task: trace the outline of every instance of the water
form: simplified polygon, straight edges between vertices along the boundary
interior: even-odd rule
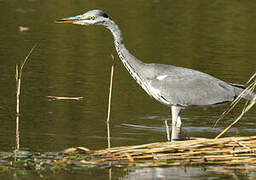
[[[62,25],[53,23],[55,19],[79,14],[91,9],[99,8],[105,10],[119,25],[122,31],[127,48],[137,57],[145,62],[155,62],[191,68],[208,73],[229,82],[245,83],[256,70],[256,37],[255,32],[256,4],[252,1],[206,1],[202,0],[166,1],[157,0],[145,1],[119,1],[57,0],[53,3],[49,1],[31,0],[0,0],[1,25],[0,32],[0,52],[1,56],[0,77],[1,92],[0,103],[0,151],[12,151],[15,147],[15,64],[22,61],[34,44],[38,44],[24,70],[22,85],[21,105],[20,142],[22,148],[32,151],[48,152],[59,151],[69,147],[84,146],[92,150],[107,147],[105,122],[107,111],[109,80],[111,65],[115,64],[115,71],[111,118],[111,126],[112,146],[133,145],[161,141],[165,141],[165,132],[163,120],[170,119],[168,108],[151,99],[135,82],[126,71],[116,55],[111,34],[102,27],[84,27],[72,25]],[[111,172],[112,179],[134,179],[134,177],[152,179],[184,178],[191,179],[223,178],[250,177],[254,174],[227,174],[195,167],[187,169],[179,168],[115,169]],[[217,129],[211,128],[217,118],[227,106],[210,108],[205,111],[199,108],[189,109],[182,112],[184,132],[187,136],[214,137],[236,117],[241,109],[241,105],[219,125]],[[42,175],[46,178],[65,179],[86,177],[96,179],[107,179],[109,175],[109,169],[90,168],[85,170],[70,171],[53,174],[47,171]],[[246,116],[228,135],[255,135],[256,130],[255,126],[256,112],[254,107]],[[0,174],[1,179],[12,179],[15,173],[26,179],[33,179],[39,175],[29,171],[23,171],[7,174]],[[80,101],[63,100],[51,101],[47,96],[81,96],[85,98]],[[29,27],[29,31],[19,32],[19,26]],[[112,53],[116,59],[110,58]],[[142,174],[151,174],[146,177]]]

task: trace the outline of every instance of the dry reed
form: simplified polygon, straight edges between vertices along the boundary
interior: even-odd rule
[[[114,66],[115,65],[112,65],[111,70],[110,80],[109,95],[108,103],[108,107],[107,122],[106,120],[107,126],[107,134],[108,144],[108,148],[112,147],[111,146],[110,139],[110,129],[109,124],[110,120],[111,104],[112,89],[113,83]]]
[[[134,166],[152,167],[153,166],[166,166],[189,165],[245,165],[256,166],[256,136],[252,136],[250,137],[233,137],[214,139],[198,139],[186,141],[168,142],[160,142],[148,144],[133,146],[116,147],[98,150],[83,151],[88,155],[88,160],[82,162],[85,164],[91,164],[98,165],[106,163],[118,163],[123,165]]]
[[[21,86],[21,81],[22,77],[23,69],[25,65],[28,61],[31,54],[37,45],[35,44],[29,52],[27,56],[26,56],[24,60],[19,67],[17,63],[16,66],[16,76],[15,74],[16,82],[16,150],[19,150],[20,146],[20,141],[19,128],[19,124],[20,108],[20,102]]]
[[[255,89],[256,85],[256,73],[254,73],[254,74],[249,80],[247,83],[248,87],[244,90],[241,93],[231,104],[227,110],[223,112],[221,116],[217,120],[214,126],[215,128],[220,119],[221,119],[231,111],[238,103],[242,98],[244,96],[249,93],[253,93]],[[242,110],[241,114],[237,117],[235,121],[233,122],[218,135],[215,139],[216,139],[220,137],[225,133],[234,125],[256,104],[256,96],[254,96],[254,98],[246,102],[243,109]]]

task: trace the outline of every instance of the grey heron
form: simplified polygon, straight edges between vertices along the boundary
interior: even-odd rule
[[[117,24],[105,13],[101,10],[91,10],[83,14],[71,17],[56,20],[57,23],[70,23],[82,25],[102,25],[111,31],[114,38],[114,44],[118,55],[123,64],[130,74],[136,81],[146,92],[147,94],[166,106],[170,107],[172,116],[172,130],[171,139],[176,140],[180,138],[181,124],[180,111],[183,109],[194,106],[209,106],[226,103],[234,100],[245,88],[240,85],[228,83],[202,72],[191,69],[169,65],[153,63],[144,63],[131,54],[124,45],[122,34]],[[244,96],[243,98],[250,99],[254,97],[256,93],[251,93]]]

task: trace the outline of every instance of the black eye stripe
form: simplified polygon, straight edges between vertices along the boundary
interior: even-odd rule
[[[108,15],[101,11],[101,12],[98,13],[98,15],[106,18],[110,18],[109,17]]]
[[[107,14],[103,13],[102,16],[106,18],[110,18],[109,17]]]

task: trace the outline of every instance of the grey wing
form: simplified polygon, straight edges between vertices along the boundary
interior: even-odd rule
[[[185,68],[172,66],[168,66],[167,68],[153,68],[156,70],[161,69],[162,71],[155,72],[156,76],[151,78],[149,81],[149,85],[152,89],[151,95],[162,103],[168,105],[194,106],[204,106],[218,104],[234,100],[235,95],[234,88],[229,84],[225,82],[207,74],[194,70]]]

